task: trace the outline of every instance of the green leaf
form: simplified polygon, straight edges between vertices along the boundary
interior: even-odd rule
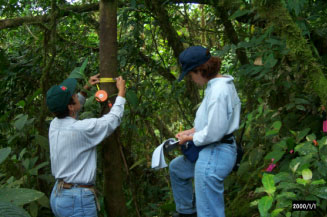
[[[259,211],[261,216],[267,216],[268,212],[268,211],[271,207],[272,206],[273,198],[270,196],[266,196],[262,197],[259,201],[259,204],[258,205]]]
[[[302,105],[296,105],[296,107],[297,109],[302,111],[306,111],[306,108]]]
[[[20,131],[23,129],[28,119],[28,115],[23,115],[19,117],[14,123],[15,128]]]
[[[246,174],[248,173],[251,168],[251,167],[248,161],[245,161],[241,163],[240,166],[237,171],[237,176],[242,177]]]
[[[273,128],[279,131],[282,125],[281,121],[275,121],[272,126],[273,126]]]
[[[270,54],[267,58],[265,62],[264,63],[265,67],[272,68],[275,66],[278,61],[279,60],[275,59],[273,54]]]
[[[262,182],[265,189],[265,191],[270,195],[275,193],[276,189],[274,181],[274,175],[265,173],[263,175]]]
[[[229,20],[232,20],[238,17],[240,17],[250,13],[252,11],[250,10],[239,10],[241,9],[238,10],[232,14],[229,18]]]
[[[143,158],[139,160],[132,165],[129,169],[130,170],[131,170],[136,167],[142,164],[146,161],[146,158]]]
[[[256,206],[258,206],[259,200],[255,200],[251,202],[250,205],[251,207]]]
[[[286,152],[282,151],[277,150],[277,151],[270,152],[270,153],[266,155],[264,159],[267,160],[269,160],[274,159],[274,163],[278,162],[283,156],[285,153]]]
[[[45,195],[36,201],[43,207],[50,208],[50,203],[49,198]]]
[[[310,169],[306,168],[307,169],[302,170],[302,176],[304,180],[311,180],[312,178],[312,171]]]
[[[311,182],[311,185],[315,185],[326,184],[326,181],[322,179],[318,179],[320,180],[315,180]]]
[[[137,107],[138,103],[138,100],[137,95],[134,91],[128,90],[126,93],[126,100],[132,105],[130,106]]]
[[[279,194],[276,196],[276,198],[277,200],[281,198],[286,198],[290,199],[295,198],[297,197],[295,193],[291,192],[283,192]]]
[[[282,181],[290,181],[292,178],[291,174],[287,172],[281,172],[277,174],[274,176],[274,182],[277,183],[281,182]]]
[[[293,167],[291,167],[291,169],[293,171],[293,173],[295,173],[299,166],[300,165],[300,162],[297,162]],[[291,165],[290,165],[291,166]]]
[[[300,179],[302,178],[297,178],[296,181],[299,185],[300,184],[304,185],[304,186],[308,184],[310,182],[308,180]]]
[[[308,100],[300,98],[295,98],[295,100],[294,100],[296,104],[303,104],[310,105],[310,102]]]
[[[253,149],[249,155],[249,160],[248,160],[251,166],[255,166],[258,165],[263,157],[264,151],[260,148],[255,148],[257,149]]]
[[[22,208],[13,204],[14,203],[4,202],[0,201],[0,217],[30,217],[30,215]]]
[[[44,162],[40,164],[30,170],[29,169],[29,174],[34,175],[38,175],[38,170],[48,165],[50,163],[48,162]]]
[[[84,73],[86,67],[88,63],[88,58],[86,58],[83,63],[81,67],[80,68],[80,75],[81,73],[84,77],[85,74]]]
[[[41,146],[44,150],[49,150],[49,145],[48,138],[45,137],[41,135],[36,135],[35,138],[36,143]]]
[[[317,156],[317,152],[318,152],[317,148],[312,144],[310,143],[312,142],[304,142],[306,143],[302,143],[298,145],[293,149],[301,155],[306,156],[311,154],[313,156]]]
[[[273,210],[272,214],[271,212],[271,217],[275,217],[281,212],[285,209],[281,208],[278,208],[278,209]]]
[[[327,187],[323,187],[319,188],[315,188],[313,191],[313,194],[321,198],[326,199],[327,199]]]
[[[272,125],[272,126],[269,131],[266,132],[266,136],[270,136],[273,135],[278,134],[279,131],[282,125],[281,121],[275,121]]]
[[[24,155],[25,155],[26,151],[27,151],[26,148],[23,148],[19,154],[18,160],[22,160]]]
[[[83,63],[81,67],[78,67],[74,68],[74,69],[70,74],[68,78],[72,78],[79,79],[86,77],[85,76],[84,72],[88,62],[88,58],[86,58]]]
[[[261,193],[265,192],[265,188],[263,187],[258,187],[256,188],[254,193]]]
[[[8,157],[11,152],[11,148],[9,147],[5,148],[0,149],[0,164]]]
[[[286,190],[298,189],[302,190],[303,186],[301,186],[293,182],[280,182],[278,186],[277,187],[277,188],[285,191]]]
[[[311,129],[309,128],[307,128],[303,130],[298,133],[296,139],[297,143],[298,143],[309,133]]]
[[[278,150],[283,151],[281,150],[286,150],[287,148],[287,141],[285,140],[283,140],[273,145],[273,149],[274,151]]]
[[[10,202],[16,205],[23,206],[21,205],[27,204],[33,201],[37,200],[45,194],[43,193],[32,189],[18,188],[17,189],[11,188],[3,188],[1,189],[0,190],[0,201],[5,202]]]
[[[316,139],[316,138],[315,134],[311,134],[307,136],[306,135],[306,140],[311,142]]]
[[[37,217],[38,213],[38,204],[35,202],[33,202],[29,204],[29,213],[30,213],[32,217]]]
[[[23,100],[21,100],[17,103],[16,104],[17,106],[21,108],[24,108],[25,106],[25,101]]]
[[[298,171],[299,174],[301,174],[302,170],[310,167],[310,163],[315,160],[310,153],[309,155],[298,157],[297,157],[291,161],[291,163],[289,165],[291,169],[293,172]],[[298,170],[293,170],[296,169]]]
[[[77,68],[74,68],[72,72],[70,74],[68,78],[72,78],[79,79],[83,78],[83,76],[80,72],[80,67],[75,67]]]

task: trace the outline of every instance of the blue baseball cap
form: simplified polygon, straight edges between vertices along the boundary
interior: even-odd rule
[[[179,56],[179,61],[182,67],[182,72],[178,80],[179,81],[181,81],[187,73],[191,71],[193,69],[203,64],[209,60],[211,56],[209,52],[209,54],[207,54],[207,49],[201,46],[191,46],[182,52]]]

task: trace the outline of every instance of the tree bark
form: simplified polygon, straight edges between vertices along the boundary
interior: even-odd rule
[[[118,128],[112,135],[103,142],[103,146],[104,179],[105,177],[104,184],[105,208],[109,217],[122,217],[127,216],[127,212],[126,203],[123,191],[124,176],[123,169],[123,161],[120,150],[121,145],[119,140],[120,134]],[[101,0],[100,3],[100,73],[101,77],[113,78],[118,76],[117,68],[118,64],[117,59],[118,46],[117,39],[117,0]],[[101,83],[101,88],[107,92],[109,97],[118,92],[114,83]],[[112,97],[108,99],[113,103],[114,99]],[[110,109],[106,106],[105,114]]]

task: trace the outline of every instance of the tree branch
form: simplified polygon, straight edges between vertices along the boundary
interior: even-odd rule
[[[51,18],[51,14],[45,14],[45,15],[23,17],[21,17],[9,19],[4,19],[0,20],[0,30],[8,28],[13,28],[18,27],[24,24],[30,25],[34,25],[36,24],[50,22]],[[73,6],[69,6],[60,9],[60,13],[56,13],[56,19],[70,15],[72,13],[81,13],[93,11],[98,11],[99,9],[99,4],[95,3],[94,4],[90,4]]]

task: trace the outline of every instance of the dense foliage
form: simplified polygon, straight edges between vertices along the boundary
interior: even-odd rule
[[[127,80],[126,109],[120,130],[121,154],[124,161],[125,182],[116,184],[123,187],[129,216],[168,216],[175,210],[167,168],[155,172],[150,168],[152,151],[163,140],[174,136],[179,130],[191,128],[195,113],[203,96],[204,88],[196,87],[188,80],[178,83],[176,79],[180,71],[177,58],[181,48],[199,44],[210,48],[212,54],[223,58],[222,73],[233,75],[242,103],[242,121],[237,136],[242,142],[245,153],[239,170],[231,174],[225,181],[226,216],[324,216],[327,211],[327,138],[322,129],[322,123],[326,119],[327,93],[326,69],[327,63],[327,2],[323,0],[277,0],[165,1],[131,0],[118,2],[118,72]],[[99,2],[95,0],[32,0],[0,0],[0,143],[0,217],[4,212],[11,216],[52,216],[48,200],[54,181],[50,170],[47,130],[53,117],[45,106],[44,97],[47,89],[72,74],[80,78],[80,84],[85,83],[86,79],[99,71]],[[90,91],[80,118],[99,117],[103,106],[94,100],[95,87]],[[103,179],[102,148],[100,144],[99,151],[97,182],[102,207],[100,216],[107,216],[104,210]],[[316,211],[304,212],[292,212],[292,200],[314,200],[318,203]],[[178,150],[166,157],[168,161],[179,154]]]

